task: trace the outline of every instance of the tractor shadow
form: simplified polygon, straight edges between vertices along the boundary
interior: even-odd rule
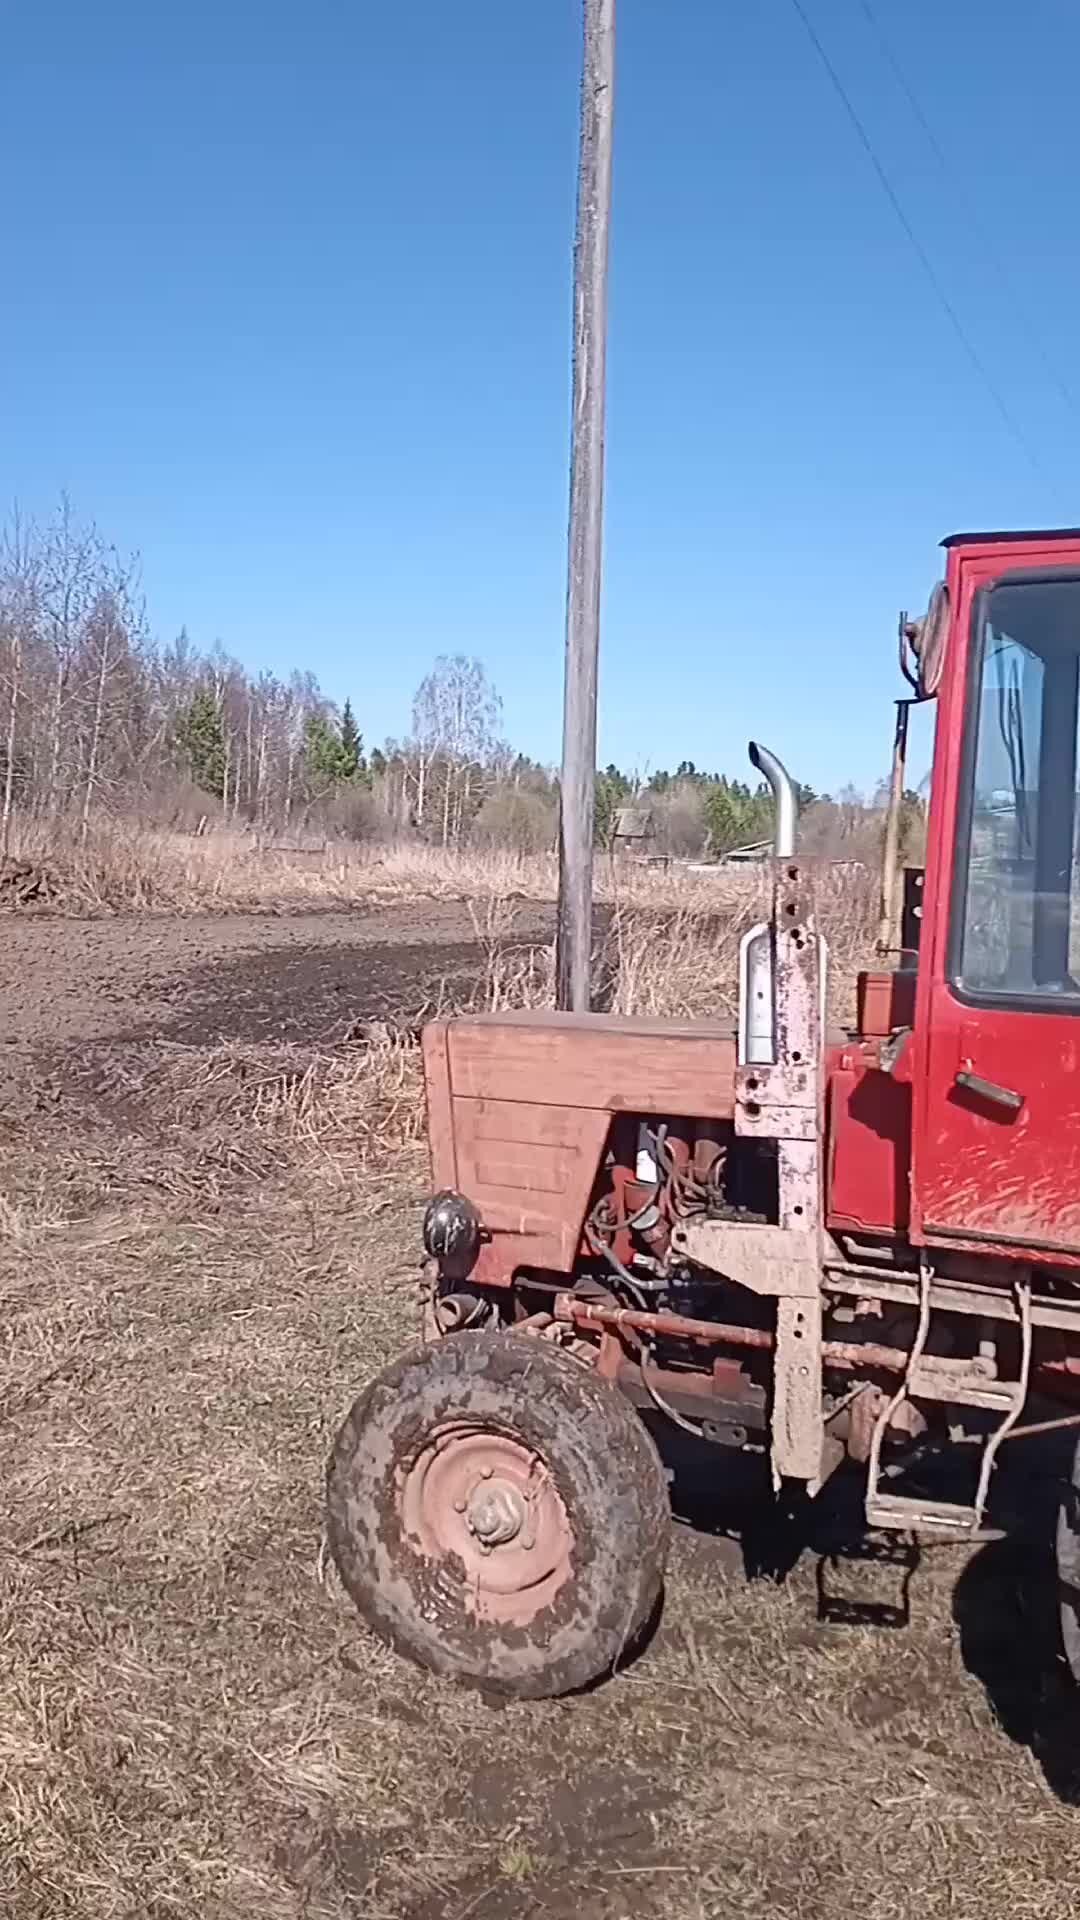
[[[1058,1612],[1058,1582],[1052,1543],[1007,1539],[980,1548],[969,1560],[954,1589],[953,1612],[965,1667],[980,1682],[1000,1726],[1012,1742],[1028,1749],[1055,1797],[1069,1806],[1080,1806],[1080,1695],[1061,1651]]]
[[[988,1529],[1002,1536],[970,1550],[952,1589],[951,1611],[964,1668],[981,1685],[997,1723],[1010,1740],[1029,1751],[1053,1796],[1070,1807],[1080,1805],[1080,1690],[1069,1672],[1061,1644],[1054,1538],[1060,1496],[1069,1476],[1074,1435],[1058,1434],[1023,1443],[1004,1455],[987,1518]],[[864,1477],[860,1469],[845,1465],[835,1472],[817,1499],[773,1500],[765,1461],[700,1443],[683,1434],[656,1434],[671,1480],[673,1514],[696,1532],[731,1548],[724,1558],[732,1571],[781,1584],[812,1570],[818,1623],[827,1628],[870,1627],[886,1631],[912,1630],[912,1589],[942,1549],[917,1543],[911,1536],[867,1532],[863,1513]],[[927,1497],[962,1498],[951,1459],[921,1461],[917,1485]]]

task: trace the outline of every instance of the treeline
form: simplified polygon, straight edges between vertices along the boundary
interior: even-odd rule
[[[348,699],[339,710],[310,672],[253,673],[221,648],[199,649],[185,631],[163,643],[152,634],[135,559],[123,555],[64,501],[46,525],[12,519],[0,540],[0,839],[6,853],[15,817],[29,814],[74,820],[85,835],[97,813],[134,814],[152,824],[185,827],[219,823],[274,834],[298,827],[363,839],[414,837],[445,847],[500,846],[544,852],[557,842],[558,784],[554,771],[512,751],[502,736],[500,699],[478,660],[440,656],[415,692],[407,734],[378,746],[365,745],[362,716]],[[769,837],[773,806],[767,789],[684,763],[642,779],[611,765],[596,777],[596,830],[599,843],[610,844],[630,807],[646,818],[648,844],[671,855],[721,854]],[[829,852],[877,827],[879,811],[852,794],[820,799],[804,789],[805,818]]]

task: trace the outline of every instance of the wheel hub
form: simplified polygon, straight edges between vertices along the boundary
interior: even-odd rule
[[[400,1483],[400,1511],[404,1529],[424,1557],[440,1564],[442,1577],[461,1580],[470,1607],[481,1617],[524,1624],[549,1603],[570,1574],[572,1530],[564,1504],[538,1454],[513,1435],[487,1430],[463,1421],[446,1424],[430,1437]]]
[[[466,1510],[467,1525],[483,1547],[494,1548],[511,1542],[521,1534],[525,1519],[525,1506],[516,1489],[504,1481],[481,1481],[470,1498]]]

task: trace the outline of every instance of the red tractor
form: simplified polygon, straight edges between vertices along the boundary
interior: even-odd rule
[[[901,661],[919,699],[938,699],[925,874],[909,874],[895,965],[860,974],[855,1031],[825,1031],[826,948],[815,923],[812,874],[797,854],[792,783],[772,754],[750,751],[777,796],[772,918],[742,942],[739,1026],[538,1012],[434,1021],[423,1040],[434,1187],[423,1230],[430,1283],[426,1341],[379,1375],[358,1398],[338,1437],[328,1472],[328,1537],[345,1586],[368,1622],[400,1651],[443,1673],[505,1693],[536,1697],[581,1687],[611,1668],[644,1632],[661,1588],[670,1521],[666,1474],[640,1408],[721,1446],[761,1456],[777,1496],[812,1498],[845,1457],[865,1465],[868,1527],[954,1539],[979,1538],[1002,1445],[1022,1433],[1031,1396],[1060,1402],[1054,1423],[1075,1424],[1080,1370],[1080,869],[1077,850],[1080,531],[957,535],[925,620],[902,624]],[[1062,1501],[1058,1540],[1063,1639],[1080,1678],[1080,1512],[1075,1471]],[[904,1460],[953,1446],[968,1477],[947,1501],[904,1480]]]

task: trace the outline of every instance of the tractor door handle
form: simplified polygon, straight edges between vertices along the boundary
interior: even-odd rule
[[[959,1070],[955,1076],[955,1085],[993,1104],[1015,1112],[1023,1107],[1025,1097],[1022,1093],[993,1082],[967,1070]]]

